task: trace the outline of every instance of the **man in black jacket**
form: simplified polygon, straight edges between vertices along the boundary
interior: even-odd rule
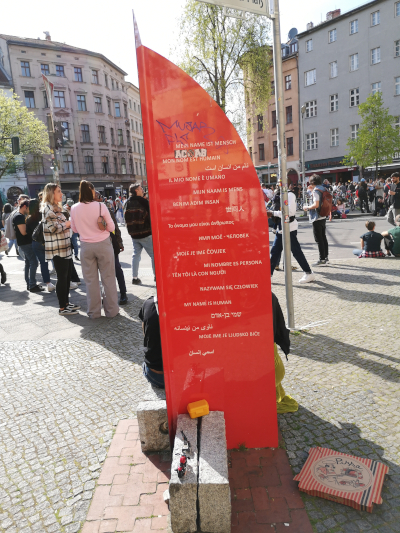
[[[393,219],[395,219],[397,215],[400,215],[400,175],[397,171],[391,175],[392,184],[388,193],[389,195],[389,201],[391,206],[393,210]]]
[[[132,267],[132,284],[141,284],[141,280],[138,277],[138,273],[142,250],[144,248],[150,257],[152,262],[152,266],[155,280],[155,270],[152,238],[149,203],[147,199],[143,197],[144,192],[140,184],[130,184],[129,193],[130,195],[124,206],[124,217],[127,229],[132,239],[133,244]]]

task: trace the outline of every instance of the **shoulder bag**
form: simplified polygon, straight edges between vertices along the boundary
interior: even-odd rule
[[[44,223],[42,219],[36,227],[32,234],[32,239],[37,242],[43,245],[45,244],[45,240],[44,236],[43,225]]]
[[[99,203],[99,213],[100,213],[97,221],[98,227],[101,231],[105,231],[107,226],[107,223],[103,216],[101,214],[101,203]]]

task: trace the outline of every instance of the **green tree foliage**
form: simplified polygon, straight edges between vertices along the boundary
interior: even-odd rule
[[[359,114],[362,119],[357,138],[347,140],[348,152],[343,161],[345,165],[354,165],[354,160],[358,166],[365,167],[375,165],[376,173],[376,177],[378,177],[378,166],[382,164],[391,164],[393,161],[393,155],[400,150],[400,130],[394,127],[395,122],[395,118],[389,114],[388,109],[383,107],[384,105],[381,92],[377,91],[374,95],[370,94],[365,102],[359,105]]]
[[[194,0],[188,0],[180,21],[180,37],[177,49],[180,56],[179,66],[197,81],[214,99],[240,132],[244,132],[245,117],[244,94],[246,94],[247,104],[253,103],[256,115],[264,113],[269,101],[271,88],[269,71],[272,64],[271,52],[268,45],[270,24],[267,18],[247,13],[244,18],[225,17],[222,7],[200,3]]]
[[[27,170],[32,164],[32,157],[50,154],[48,132],[44,123],[40,120],[22,104],[18,96],[14,93],[12,97],[8,97],[4,91],[0,91],[0,178],[5,174]],[[20,147],[20,155],[13,155],[11,145],[10,137],[19,137]]]

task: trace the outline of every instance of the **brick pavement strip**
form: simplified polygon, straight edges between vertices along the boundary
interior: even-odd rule
[[[54,315],[54,307],[42,305],[42,297],[21,292],[23,287],[22,266],[20,261],[14,271],[8,269],[11,288],[0,287],[0,512],[0,530],[9,533],[52,532],[77,533],[83,525],[115,430],[120,419],[133,419],[138,401],[155,398],[155,393],[142,376],[140,365],[143,359],[142,334],[137,315],[141,302],[155,290],[150,285],[134,287],[130,303],[114,320],[101,319],[89,327],[83,318],[69,323]],[[286,365],[285,390],[301,403],[298,413],[278,416],[280,427],[294,472],[300,471],[311,445],[326,446],[344,452],[381,460],[389,466],[391,472],[383,490],[384,505],[375,507],[373,514],[362,513],[336,503],[306,496],[302,499],[315,531],[344,532],[371,530],[381,532],[398,532],[400,520],[400,446],[399,413],[400,339],[398,332],[400,293],[398,260],[368,260],[348,259],[317,270],[317,282],[304,286],[296,284],[301,273],[294,273],[296,324],[309,327],[292,338],[292,352]],[[276,271],[273,278],[273,289],[284,307],[284,274]],[[146,474],[146,483],[165,482],[165,475],[160,471],[155,482],[151,466],[145,472],[137,465],[133,474]],[[131,456],[120,457],[119,466],[130,466]],[[149,518],[139,524],[143,531],[153,527]],[[110,518],[105,527],[112,528],[116,519]],[[256,533],[266,524],[258,524],[250,533]],[[20,341],[21,337],[44,340]],[[304,509],[298,508],[299,521]],[[121,477],[120,484],[130,483]],[[318,321],[325,321],[322,325],[312,325]],[[276,498],[282,498],[277,487]],[[127,475],[123,468],[119,476]]]

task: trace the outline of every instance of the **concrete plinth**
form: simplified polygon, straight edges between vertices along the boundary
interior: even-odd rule
[[[156,452],[168,449],[170,445],[168,431],[165,433],[168,423],[166,401],[162,400],[152,401],[139,402],[137,410],[137,415],[139,427],[139,433],[142,451],[145,452]]]
[[[231,502],[228,475],[228,465],[224,413],[215,411],[202,418],[200,433],[199,480],[198,492],[200,531],[210,533],[231,533]]]
[[[177,428],[172,459],[171,478],[169,487],[170,497],[170,501],[169,506],[171,514],[171,524],[173,533],[193,533],[197,532],[197,495],[198,473],[198,452],[197,433],[198,419],[192,419],[186,414],[182,415],[178,415],[177,424]],[[186,475],[180,480],[176,471],[179,466],[179,462],[182,450],[184,446],[184,440],[181,432],[182,430],[191,444],[192,454],[188,457]]]

